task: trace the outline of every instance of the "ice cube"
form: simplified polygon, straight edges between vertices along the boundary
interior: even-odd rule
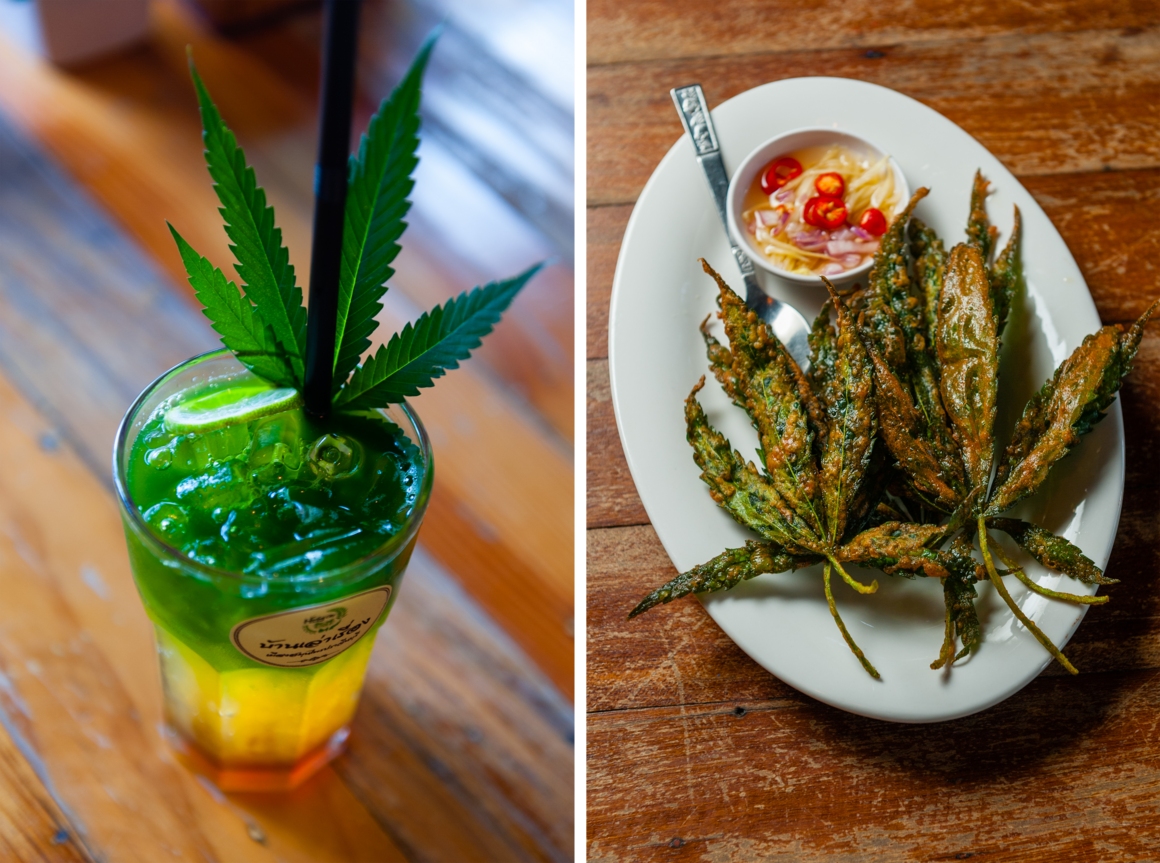
[[[144,458],[146,464],[158,471],[167,469],[173,463],[173,450],[170,445],[162,446],[146,451]]]
[[[189,534],[189,513],[187,509],[175,503],[163,501],[147,509],[142,515],[146,522],[158,536],[171,545],[179,547],[185,543]]]
[[[141,439],[144,444],[150,447],[160,447],[170,442],[174,436],[172,432],[165,428],[163,421],[155,420],[148,424],[143,430],[141,434]]]
[[[187,557],[209,566],[228,567],[228,551],[219,538],[207,538],[196,541],[183,549]]]
[[[208,468],[217,466],[231,459],[243,457],[250,444],[250,435],[247,427],[243,422],[205,433],[191,433],[175,438],[170,445],[173,452],[173,463],[185,471],[202,471]]]
[[[255,481],[264,485],[276,485],[297,477],[302,467],[303,461],[299,419],[295,413],[285,412],[259,422],[254,430],[249,452],[248,464],[251,476]]]
[[[413,475],[413,466],[408,461],[400,465],[398,457],[390,453],[384,453],[376,460],[373,483],[366,499],[374,501],[374,508],[377,512],[394,513],[404,516],[409,512],[414,502],[418,488]]]
[[[242,465],[236,461],[230,461],[209,468],[201,473],[187,477],[177,484],[176,491],[178,500],[187,505],[206,510],[220,508],[227,511],[247,506],[253,501],[253,488],[247,479]]]
[[[327,482],[347,478],[357,470],[363,456],[362,446],[356,440],[333,433],[328,433],[317,439],[312,445],[308,454],[308,462],[315,475]]]

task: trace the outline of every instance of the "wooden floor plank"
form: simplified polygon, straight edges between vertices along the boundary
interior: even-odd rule
[[[612,404],[607,360],[592,360],[587,363],[587,491],[586,524],[591,528],[647,523],[648,517],[639,498],[621,446]]]
[[[1024,35],[1095,30],[1133,29],[1160,22],[1160,15],[1152,4],[1142,2],[1110,4],[1094,0],[1053,0],[1032,4],[1007,4],[976,0],[949,4],[933,0],[913,0],[900,7],[885,7],[874,0],[792,0],[775,5],[751,0],[712,5],[652,0],[627,4],[606,0],[588,2],[588,63],[594,65],[678,58],[733,56],[739,60],[750,54],[843,48],[856,49],[944,41],[973,41],[1014,33]]]
[[[668,94],[670,88],[695,79],[704,85],[710,107],[762,83],[791,77],[824,75],[860,79],[886,86],[919,100],[963,127],[1018,176],[1115,170],[1146,170],[1160,165],[1160,28],[1003,36],[976,41],[898,46],[869,56],[861,50],[830,50],[758,54],[739,62],[733,56],[692,61],[672,60],[591,67],[588,74],[589,177],[600,181],[589,185],[589,205],[619,204],[633,201],[664,153],[680,137],[681,128]]]
[[[69,820],[35,771],[6,728],[0,728],[0,859],[36,863],[91,863],[95,859],[84,846]],[[8,702],[3,709],[9,716],[20,711],[18,705]],[[0,695],[0,704],[9,700]],[[7,675],[0,679],[7,686]]]
[[[683,706],[596,714],[589,723],[589,861],[612,863],[631,860],[818,861],[1020,860],[1024,861],[1149,859],[1160,833],[1160,801],[1157,797],[1160,669],[1091,676],[1078,698],[1073,680],[1045,677],[985,713],[928,728],[886,723],[846,713],[799,696],[739,705]]]
[[[586,356],[590,359],[608,357],[608,319],[615,268],[627,224],[632,211],[632,205],[622,204],[588,208],[587,213],[587,238],[588,242],[586,308]]]
[[[350,755],[338,764],[338,772],[381,821],[413,859],[562,861],[572,859],[573,713],[571,705],[533,671],[527,660],[484,615],[458,614],[449,626],[449,610],[471,607],[456,595],[461,589],[432,561],[419,556],[420,578],[409,578],[398,608],[408,625],[383,630],[369,675],[367,695],[358,715]],[[433,765],[456,765],[455,779],[446,778]],[[524,680],[517,698],[507,681]],[[464,676],[478,682],[465,687]]]

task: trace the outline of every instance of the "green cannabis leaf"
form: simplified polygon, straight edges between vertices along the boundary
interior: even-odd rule
[[[221,270],[213,267],[207,259],[199,255],[173,227],[168,225],[177,244],[191,284],[198,300],[204,305],[203,312],[220,335],[223,343],[253,372],[279,386],[292,387],[297,386],[293,368],[270,326],[264,323],[251,303],[243,296],[235,283],[227,280]]]
[[[273,208],[267,205],[264,190],[257,185],[253,169],[249,167],[233,133],[225,125],[191,59],[190,68],[200,105],[206,161],[221,207],[219,211],[223,217],[245,293],[255,306],[258,319],[271,327],[290,362],[296,387],[301,388],[304,378],[304,349],[307,317],[288,252],[281,240],[281,231],[275,226]]]
[[[333,406],[350,411],[373,410],[414,395],[470,355],[541,264],[513,278],[479,287],[423,314],[415,324],[408,324],[360,368],[359,359],[371,343],[386,286],[406,223],[419,141],[419,108],[422,78],[439,32],[438,27],[425,41],[401,83],[381,105],[361,139],[358,155],[350,157],[338,294]],[[291,263],[266,197],[233,134],[225,125],[191,59],[190,69],[200,105],[207,163],[243,286],[241,291],[170,226],[192,286],[224,345],[256,374],[280,386],[303,388],[307,314]]]
[[[391,264],[401,249],[398,241],[407,225],[404,218],[410,207],[409,195],[414,185],[411,175],[418,163],[416,152],[419,142],[419,106],[422,77],[438,34],[434,32],[424,43],[400,85],[382,103],[361,140],[357,157],[351,156],[344,220],[343,245],[339,284],[334,387],[336,393],[370,345],[369,337],[377,325],[375,317],[382,307],[379,302],[394,271]]]
[[[435,379],[468,357],[494,325],[520,289],[543,265],[536,265],[519,276],[473,289],[422,315],[414,325],[409,323],[360,367],[338,394],[334,405],[345,410],[364,410],[402,401],[405,397],[417,395],[419,388],[431,386]]]

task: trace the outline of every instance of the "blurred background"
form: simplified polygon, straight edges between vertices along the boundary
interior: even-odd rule
[[[187,66],[187,48],[265,190],[303,288],[309,271],[322,15],[320,2],[256,0],[0,0],[0,372],[39,410],[107,488],[109,450],[119,419],[138,392],[164,369],[217,344],[192,293],[166,222],[233,279],[232,259],[202,155],[201,124]],[[370,116],[401,76],[427,32],[444,22],[423,89],[420,159],[409,222],[380,321],[378,341],[450,296],[548,259],[554,262],[526,288],[471,361],[414,401],[436,442],[436,494],[420,539],[570,699],[574,697],[575,204],[575,9],[573,0],[363,0],[352,148]]]

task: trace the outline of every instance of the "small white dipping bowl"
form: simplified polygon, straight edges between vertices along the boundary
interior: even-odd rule
[[[779,277],[790,281],[822,287],[821,276],[791,273],[770,263],[756,246],[754,240],[742,226],[742,213],[745,196],[760,171],[774,159],[805,148],[822,146],[841,145],[855,153],[863,155],[873,163],[884,155],[884,151],[864,138],[832,128],[820,127],[796,129],[774,137],[759,146],[746,157],[734,173],[728,187],[726,209],[729,229],[737,243],[748,253],[754,264]],[[828,277],[834,283],[847,282],[868,272],[873,262],[868,262],[860,266]],[[896,185],[901,189],[903,206],[910,196],[909,186],[897,162],[891,156],[889,163],[894,172]]]

